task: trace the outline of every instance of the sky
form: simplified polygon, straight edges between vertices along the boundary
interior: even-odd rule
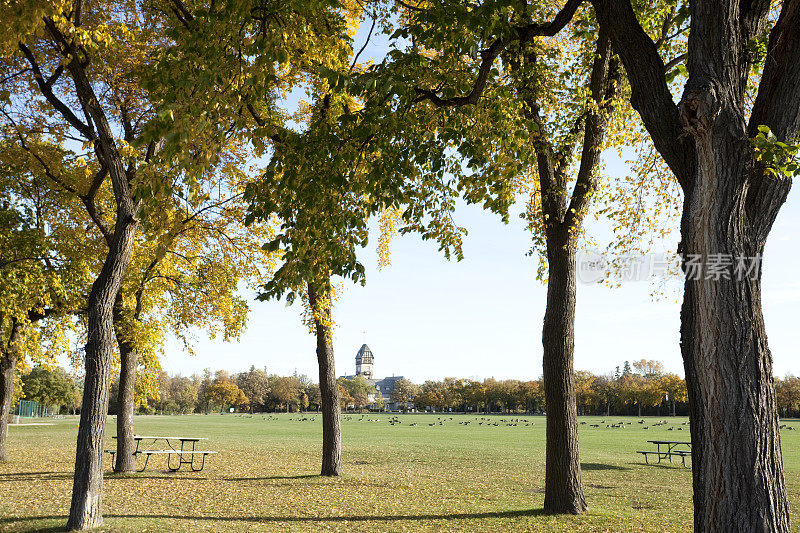
[[[446,261],[435,245],[412,235],[395,238],[392,245],[392,267],[377,271],[377,231],[372,232],[370,244],[361,255],[368,279],[365,287],[345,282],[333,314],[336,322],[334,341],[338,375],[353,374],[357,349],[366,342],[375,354],[375,376],[403,375],[417,382],[448,377],[536,379],[541,375],[541,333],[547,287],[536,279],[537,258],[525,255],[530,247],[530,235],[519,218],[512,216],[509,224],[476,206],[459,206],[455,220],[470,231],[464,240],[465,259]],[[578,283],[574,368],[607,374],[626,360],[655,359],[663,362],[667,370],[683,375],[679,346],[680,283],[674,283],[664,296],[656,300],[649,282],[627,282],[618,288]],[[299,304],[289,307],[278,301],[257,302],[252,291],[241,292],[250,302],[249,326],[238,342],[211,341],[199,332],[196,341],[196,356],[188,356],[177,341],[167,343],[164,370],[185,375],[207,368],[241,372],[253,365],[281,375],[297,372],[317,378],[315,339],[301,323]],[[800,194],[795,187],[779,216],[765,250],[763,269],[763,299],[765,319],[776,375],[800,372],[797,359],[800,334],[796,319],[800,306],[800,280],[796,275],[800,254],[795,233],[800,226]],[[608,163],[608,172],[624,171],[624,166],[613,160]]]
[[[546,298],[546,286],[536,279],[537,258],[527,255],[532,239],[522,220],[512,215],[509,224],[476,206],[460,205],[454,218],[469,231],[464,240],[465,259],[446,261],[433,242],[424,242],[414,235],[398,237],[392,243],[392,266],[386,270],[377,271],[377,231],[373,229],[369,246],[359,256],[366,268],[367,285],[363,287],[346,281],[333,313],[336,324],[333,341],[338,375],[354,373],[356,351],[366,342],[374,352],[376,377],[402,375],[416,382],[447,377],[535,379],[541,376],[542,360],[541,330]],[[660,360],[668,371],[684,375],[679,346],[681,283],[671,283],[665,295],[654,300],[651,282],[628,282],[617,288],[594,284],[578,284],[575,332],[575,369],[607,374],[625,362],[644,358]],[[314,338],[302,324],[300,304],[289,307],[280,301],[257,302],[253,291],[241,291],[250,304],[249,324],[237,342],[225,343],[196,332],[195,356],[188,355],[174,338],[168,341],[162,366],[168,373],[189,375],[207,368],[239,372],[254,366],[283,376],[295,372],[318,378]],[[800,313],[800,278],[796,275],[800,254],[796,233],[800,225],[800,193],[795,186],[777,220],[766,247],[763,265],[763,309],[776,375],[799,374],[800,331],[796,318]],[[605,153],[606,173],[612,176],[627,173],[626,162],[614,153]],[[386,42],[373,37],[362,58],[379,58],[386,52]],[[604,234],[603,223],[588,223],[589,234]],[[358,49],[365,39],[365,31],[355,37]],[[675,242],[662,251],[675,251]]]

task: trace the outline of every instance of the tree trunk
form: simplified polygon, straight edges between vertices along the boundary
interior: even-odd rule
[[[575,241],[563,224],[552,224],[547,231],[548,277],[547,305],[544,317],[543,336],[543,372],[546,415],[546,466],[544,512],[559,513],[580,514],[587,509],[581,478],[576,400],[573,376],[575,304],[576,298],[576,274]]]
[[[323,450],[321,476],[339,476],[342,472],[341,449],[341,424],[340,399],[335,371],[335,364],[330,325],[331,314],[329,306],[326,311],[322,312],[322,320],[315,320],[317,346],[316,351],[318,359],[323,428]],[[315,289],[309,284],[309,301],[313,309],[318,307],[319,299]]]
[[[70,45],[71,60],[66,64],[75,85],[77,95],[84,113],[94,122],[97,137],[93,143],[98,160],[107,166],[116,205],[116,216],[113,235],[106,235],[109,249],[100,273],[92,286],[87,307],[87,342],[85,350],[85,381],[77,443],[73,490],[67,528],[74,531],[102,526],[103,452],[106,421],[108,410],[110,368],[114,342],[113,319],[114,304],[132,253],[138,221],[137,216],[139,204],[135,201],[131,186],[132,175],[128,174],[121,156],[117,149],[113,131],[86,72],[86,65],[77,60],[78,52],[74,45]]]
[[[8,461],[7,444],[8,421],[9,417],[13,392],[15,361],[10,355],[4,354],[0,359],[0,462]]]
[[[756,55],[749,50],[753,41],[763,35],[771,12],[771,3],[743,3],[738,1],[690,2],[691,24],[686,67],[689,74],[680,103],[677,107],[663,75],[664,65],[655,45],[640,26],[629,1],[593,1],[601,27],[610,28],[615,50],[623,59],[631,86],[631,104],[640,114],[652,140],[684,190],[680,251],[686,276],[681,317],[681,348],[688,387],[692,441],[695,530],[699,532],[788,532],[790,528],[771,360],[761,309],[760,257],[773,223],[791,188],[791,179],[777,169],[770,173],[756,158],[750,140],[766,125],[779,141],[794,141],[800,128],[800,91],[797,60],[800,50],[800,2],[782,2],[780,15],[771,29],[756,97],[748,103],[747,87]],[[752,276],[737,271],[738,258],[755,258],[758,271]]]
[[[131,255],[137,223],[136,219],[123,211],[118,215],[113,242],[101,271],[93,285],[88,304],[88,336],[85,351],[85,380],[76,450],[75,468],[71,506],[67,527],[71,530],[91,529],[102,525],[103,457],[105,426],[108,409],[110,372],[114,341],[113,322],[113,312],[114,302]]]
[[[8,420],[10,413],[13,394],[14,376],[16,361],[16,343],[19,332],[19,324],[16,320],[12,319],[11,324],[11,330],[7,344],[2,350],[0,357],[0,462],[8,461],[7,445],[8,429]]]
[[[706,279],[706,269],[696,277],[685,262],[693,255],[700,256],[705,267],[713,261],[713,253],[735,257],[757,257],[758,268],[764,244],[750,238],[740,189],[735,189],[738,178],[735,174],[746,148],[738,151],[722,150],[714,156],[711,147],[699,142],[700,166],[694,191],[687,197],[682,226],[682,243],[687,277],[681,314],[681,345],[689,397],[692,443],[695,522],[695,531],[766,532],[790,532],[790,526],[771,359],[762,313],[760,272],[750,280],[729,268],[727,275],[732,279]]]
[[[120,365],[119,386],[117,402],[117,450],[114,471],[118,473],[131,473],[136,471],[136,458],[134,454],[136,447],[134,436],[135,383],[138,364],[138,355],[132,342],[125,337],[122,321],[122,302],[118,295],[113,314],[115,331],[120,357]]]

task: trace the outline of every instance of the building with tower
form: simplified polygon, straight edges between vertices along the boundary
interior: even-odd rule
[[[372,402],[380,395],[385,408],[389,410],[397,410],[399,406],[391,400],[391,395],[394,390],[395,383],[404,377],[402,376],[395,376],[378,379],[374,379],[374,355],[367,344],[363,344],[358,350],[355,358],[356,372],[354,375],[346,375],[342,377],[345,379],[354,379],[358,376],[363,376],[366,381],[371,385],[375,387],[375,392],[367,399]]]
[[[363,344],[356,354],[356,375],[362,375],[367,379],[373,379],[374,361],[373,355],[367,344]]]

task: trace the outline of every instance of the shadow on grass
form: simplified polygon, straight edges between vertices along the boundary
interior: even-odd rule
[[[630,470],[630,468],[621,466],[602,463],[595,463],[592,462],[588,463],[581,463],[581,469],[587,471],[597,471],[612,470],[623,471]]]
[[[47,479],[67,479],[73,477],[73,471],[48,471],[46,472],[21,472],[0,474],[0,482],[5,481],[23,481]]]
[[[307,478],[322,478],[322,475],[310,474],[306,474],[304,475],[280,476],[247,477],[222,477],[221,479],[225,481],[257,481],[280,480],[309,479]]]
[[[318,516],[309,517],[301,516],[203,516],[152,514],[104,514],[105,519],[150,519],[173,520],[189,520],[219,522],[261,523],[286,522],[308,523],[365,522],[373,521],[384,522],[413,521],[440,520],[456,520],[533,517],[546,515],[542,509],[529,509],[525,510],[477,512],[469,513],[430,514],[406,515],[376,515]],[[67,515],[45,515],[47,516],[7,517],[0,518],[0,525],[15,522],[25,522],[41,520],[67,520]],[[56,531],[61,530],[57,528],[48,530],[36,530],[39,531]]]
[[[642,466],[671,470],[677,469],[686,470],[691,472],[690,465],[684,466],[679,462],[672,463],[668,462],[661,463],[631,463]]]
[[[121,481],[152,480],[175,480],[198,481],[207,481],[211,479],[210,477],[178,476],[166,471],[159,473],[159,472],[144,474],[137,473],[113,474],[106,474],[105,479],[109,481]]]

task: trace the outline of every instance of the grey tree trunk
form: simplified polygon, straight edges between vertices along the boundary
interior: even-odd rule
[[[7,442],[8,422],[13,392],[13,381],[15,365],[15,359],[9,355],[3,354],[0,358],[0,462],[8,461]]]
[[[326,319],[328,323],[315,322],[317,344],[316,351],[318,360],[323,428],[323,446],[321,476],[339,476],[342,472],[341,447],[341,429],[340,396],[336,379],[334,355],[330,327],[330,308],[328,308]],[[309,284],[309,301],[313,308],[317,306],[318,296],[311,284]]]
[[[117,402],[117,445],[116,462],[113,470],[118,473],[131,473],[136,471],[136,464],[134,431],[135,384],[138,361],[138,355],[132,342],[125,338],[121,323],[122,315],[121,302],[118,297],[114,310],[115,332],[119,349],[120,363],[119,388]]]
[[[548,274],[547,301],[543,329],[543,371],[546,418],[546,460],[544,509],[546,513],[581,514],[587,509],[581,478],[576,403],[573,375],[574,345],[574,325],[576,294],[576,278],[575,241],[570,238],[568,229],[560,225],[551,227],[547,236]]]
[[[14,375],[17,358],[17,351],[16,344],[19,333],[19,324],[17,320],[12,318],[11,323],[11,329],[7,343],[0,351],[0,462],[8,461],[7,441],[8,433],[8,422],[13,394]]]
[[[681,346],[689,395],[693,459],[695,526],[697,531],[763,532],[789,532],[790,525],[771,359],[761,308],[761,287],[760,274],[753,279],[739,279],[739,274],[730,271],[730,279],[692,279],[693,273],[685,266],[687,276],[682,310]],[[723,254],[735,257],[756,257],[759,270],[763,246],[747,235],[740,195],[731,190],[729,194],[709,194],[712,187],[719,193],[741,181],[734,175],[725,176],[725,172],[736,171],[737,163],[747,151],[737,150],[720,150],[701,159],[696,188],[687,200],[682,236],[685,257],[697,253],[707,265],[712,254]]]
[[[82,108],[95,125],[97,136],[95,150],[99,159],[107,166],[116,204],[116,217],[113,235],[109,240],[109,249],[100,273],[92,286],[88,302],[88,315],[87,342],[85,350],[85,371],[84,392],[78,433],[72,497],[67,528],[73,530],[91,529],[102,525],[103,457],[106,418],[108,410],[109,382],[114,343],[113,316],[114,304],[132,253],[138,222],[137,216],[138,206],[133,198],[128,175],[116,145],[113,133],[85,71],[85,65],[74,58],[68,65]],[[74,57],[78,57],[78,51],[73,49]]]
[[[525,115],[538,126],[531,134],[535,147],[547,251],[548,273],[548,289],[542,336],[545,407],[547,416],[545,494],[544,509],[546,513],[579,514],[587,509],[581,478],[578,435],[576,396],[573,376],[577,238],[597,185],[596,171],[609,118],[613,110],[621,73],[617,60],[612,57],[610,40],[606,32],[599,32],[597,40],[597,53],[593,62],[588,89],[599,109],[578,122],[584,125],[579,165],[573,188],[568,161],[572,161],[571,146],[556,147],[548,141],[547,129],[539,110],[540,89],[537,80],[525,79],[518,89],[525,106]],[[526,60],[535,65],[536,54],[531,52]]]
[[[776,24],[766,28],[772,4],[764,1],[708,0],[690,2],[691,28],[687,51],[688,78],[680,104],[676,105],[664,76],[665,68],[656,46],[639,23],[629,0],[593,0],[599,23],[611,33],[615,51],[621,56],[631,84],[631,104],[639,113],[655,145],[683,188],[684,200],[680,247],[686,278],[681,316],[681,346],[688,388],[692,439],[695,530],[705,532],[729,531],[788,532],[790,527],[771,361],[761,309],[760,257],[773,223],[791,188],[791,179],[777,169],[773,173],[757,160],[750,142],[764,125],[782,142],[795,140],[800,127],[800,0],[783,0]],[[755,56],[749,47],[769,29],[769,40],[758,90],[748,117],[747,87]],[[754,276],[740,275],[734,266],[741,258],[757,258],[758,273]],[[709,276],[708,265],[714,263],[716,274]]]
[[[131,254],[137,223],[134,218],[123,214],[117,221],[113,244],[99,276],[93,285],[88,304],[88,336],[86,348],[84,390],[76,450],[76,456],[71,507],[67,527],[72,530],[90,529],[102,525],[103,457],[105,430],[109,396],[109,383],[114,342],[113,321],[113,305]]]
[[[8,461],[8,418],[11,411],[11,399],[14,394],[14,370],[17,364],[17,349],[16,345],[19,334],[19,322],[13,318],[11,320],[11,328],[6,345],[0,350],[0,462]]]

